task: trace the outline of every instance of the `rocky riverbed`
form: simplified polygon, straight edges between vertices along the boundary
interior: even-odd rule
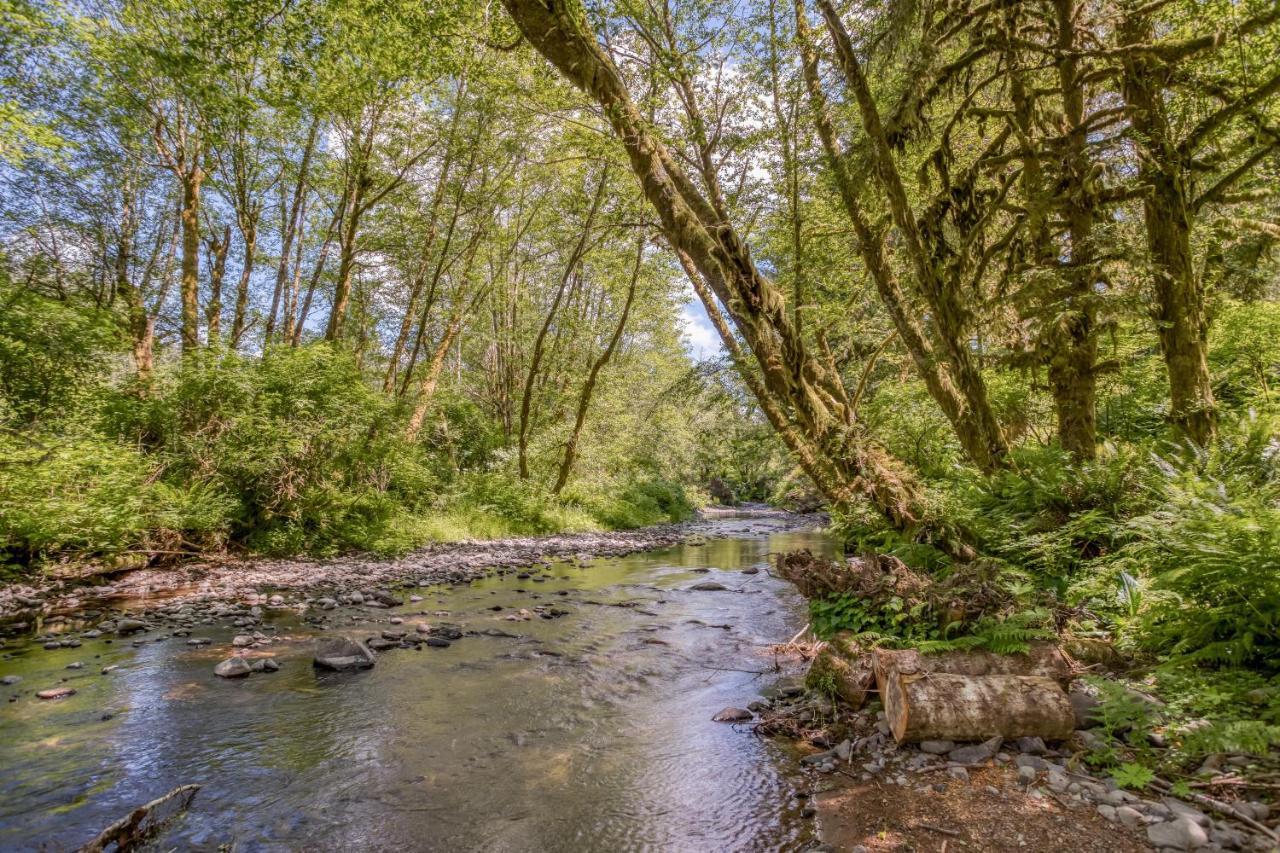
[[[667,531],[676,545],[623,557],[583,557],[582,539],[567,540],[562,559],[552,559],[546,538],[506,553],[523,564],[489,570],[478,561],[450,583],[451,562],[441,572],[375,570],[370,579],[348,565],[324,586],[249,588],[233,599],[220,584],[206,589],[166,588],[161,596],[97,601],[70,613],[42,612],[40,629],[3,641],[0,665],[0,849],[72,849],[134,808],[186,784],[201,785],[188,811],[161,834],[162,849],[456,850],[803,849],[817,842],[817,828],[799,796],[809,784],[787,746],[711,719],[724,705],[797,675],[771,648],[804,625],[804,601],[767,570],[771,552],[799,547],[833,549],[834,543],[783,518],[720,520]],[[628,537],[615,546],[634,550],[639,540]]]
[[[52,574],[0,587],[0,630],[17,635],[39,626],[50,617],[96,615],[104,606],[129,608],[133,604],[165,599],[171,603],[230,602],[279,606],[279,602],[305,603],[308,597],[337,597],[373,588],[464,583],[490,573],[515,573],[531,567],[545,568],[552,561],[567,560],[580,564],[600,558],[618,558],[641,552],[673,547],[681,543],[740,532],[740,528],[725,528],[723,520],[736,518],[767,522],[772,530],[791,530],[817,526],[821,518],[755,506],[740,508],[713,507],[703,511],[697,520],[625,531],[573,533],[436,544],[391,561],[362,554],[322,560],[245,558],[196,561],[108,573]]]

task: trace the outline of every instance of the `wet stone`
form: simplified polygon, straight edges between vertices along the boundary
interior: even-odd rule
[[[214,667],[214,674],[220,677],[229,679],[246,677],[251,673],[252,669],[249,663],[242,658],[238,657],[232,657],[221,662]]]
[[[338,637],[339,638],[323,638],[317,641],[313,664],[317,668],[340,671],[369,668],[375,665],[376,658],[366,645],[350,639]]]
[[[724,709],[715,715],[712,720],[716,722],[743,722],[751,720],[753,716],[752,712],[748,710],[739,708],[729,707]]]

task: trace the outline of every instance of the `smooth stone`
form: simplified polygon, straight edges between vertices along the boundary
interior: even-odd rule
[[[1187,817],[1178,817],[1171,821],[1154,824],[1147,827],[1147,839],[1155,846],[1161,848],[1172,848],[1178,850],[1192,850],[1208,843],[1208,836],[1204,829]]]
[[[120,635],[124,635],[135,632],[146,630],[147,626],[144,622],[134,619],[125,618],[117,621],[115,627],[116,633]]]
[[[22,680],[21,676],[13,675],[7,675],[0,678],[0,685],[8,686],[20,683]]]
[[[58,687],[37,692],[36,697],[42,700],[50,700],[59,699],[71,696],[77,693],[75,689],[68,687]]]
[[[375,665],[376,657],[368,647],[357,641],[342,637],[317,639],[313,665],[319,668],[337,671],[371,668]]]
[[[1115,816],[1122,824],[1131,829],[1137,829],[1142,827],[1145,822],[1144,817],[1142,813],[1130,806],[1125,806],[1115,807]]]
[[[238,657],[233,657],[223,661],[216,665],[214,671],[215,675],[224,678],[240,678],[250,675],[252,669],[249,663],[242,658]]]
[[[943,755],[955,749],[955,743],[948,740],[926,740],[919,743],[919,749],[925,753],[935,755]]]
[[[252,668],[254,672],[267,673],[276,672],[280,670],[280,664],[272,658],[260,658],[253,661]]]
[[[1211,820],[1204,812],[1185,802],[1173,797],[1164,797],[1161,802],[1174,816],[1186,818],[1203,827],[1209,826]]]
[[[688,589],[695,591],[725,591],[728,589],[725,585],[712,581],[707,581],[693,585]]]
[[[739,708],[729,707],[717,713],[712,719],[715,722],[743,722],[753,719],[753,714],[748,710]]]
[[[254,636],[241,634],[234,637],[232,641],[232,646],[239,648],[247,647],[251,645],[255,642]]]
[[[1021,737],[1016,740],[1017,748],[1024,753],[1039,755],[1047,752],[1047,748],[1042,738],[1036,737]]]
[[[425,640],[425,645],[437,648],[446,648],[451,646],[451,642],[441,637],[431,636]]]

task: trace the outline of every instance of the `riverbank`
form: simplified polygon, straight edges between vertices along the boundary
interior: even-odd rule
[[[48,576],[0,586],[0,623],[8,633],[20,633],[46,618],[106,604],[119,608],[133,601],[164,601],[169,604],[231,602],[267,603],[277,596],[282,604],[302,594],[322,593],[335,598],[374,587],[466,582],[492,572],[513,572],[557,560],[588,561],[671,547],[692,538],[716,535],[716,523],[727,518],[759,518],[782,530],[818,526],[826,517],[753,505],[741,507],[707,507],[690,521],[620,531],[556,534],[434,544],[397,559],[384,559],[369,555],[352,555],[328,559],[210,558],[161,567],[145,567],[77,577]]]

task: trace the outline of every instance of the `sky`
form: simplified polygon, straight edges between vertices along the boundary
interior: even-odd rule
[[[679,320],[687,352],[695,359],[700,360],[719,357],[724,354],[723,345],[702,304],[689,285],[686,290],[687,298],[681,309]]]

